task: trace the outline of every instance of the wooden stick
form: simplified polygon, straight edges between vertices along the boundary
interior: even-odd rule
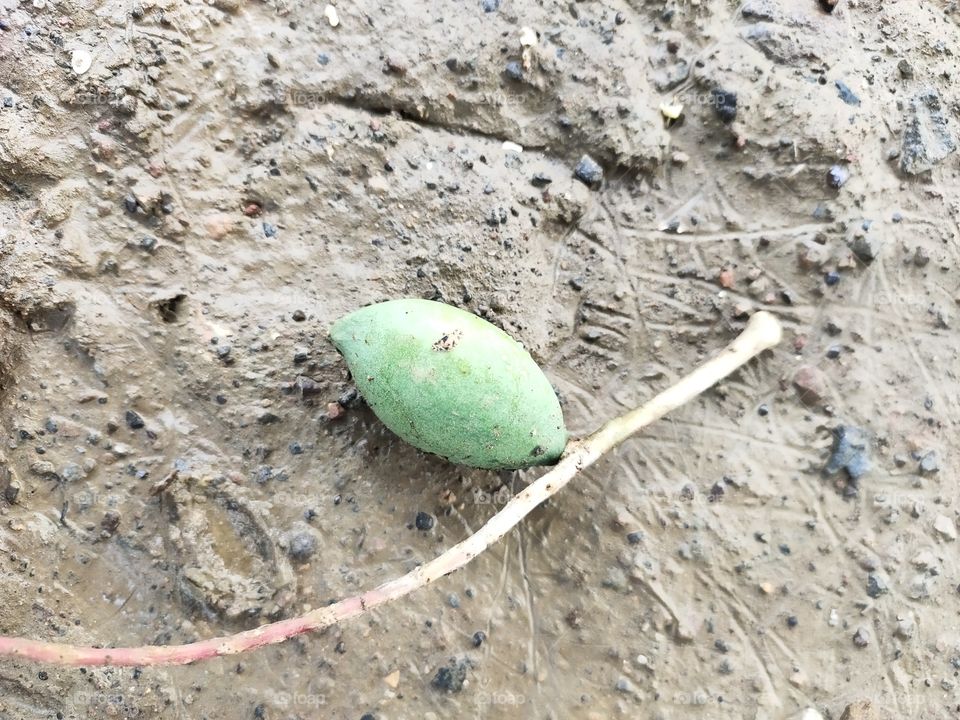
[[[570,442],[562,459],[554,468],[521,491],[475,533],[425,564],[376,588],[298,617],[276,622],[232,635],[182,645],[123,648],[84,647],[13,637],[0,637],[0,656],[10,656],[25,660],[71,666],[137,666],[186,664],[215,657],[242,653],[266,645],[278,643],[298,635],[330,626],[402,597],[464,566],[511,530],[535,508],[561,489],[575,476],[624,440],[674,409],[688,402],[765,350],[777,345],[781,338],[781,325],[773,315],[762,311],[752,316],[746,328],[726,349],[641,407],[610,421],[585,440]]]

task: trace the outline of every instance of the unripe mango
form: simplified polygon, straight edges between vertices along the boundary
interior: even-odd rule
[[[567,438],[560,406],[552,386],[526,350],[506,333],[473,314],[442,303],[419,299],[400,299],[364,307],[336,321],[330,332],[331,340],[343,356],[359,389],[369,406],[389,429],[415,447],[464,465],[489,469],[516,468],[555,463],[563,452]]]

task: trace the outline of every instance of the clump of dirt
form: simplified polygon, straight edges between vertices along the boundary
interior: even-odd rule
[[[66,670],[0,662],[0,715],[7,717],[216,717],[396,717],[836,717],[867,697],[881,717],[940,717],[956,706],[957,455],[958,257],[956,19],[952,4],[764,0],[539,4],[527,0],[337,4],[335,27],[321,3],[227,0],[196,4],[151,0],[130,5],[0,1],[0,412],[6,437],[0,462],[0,632],[83,644],[183,643],[289,616],[378,584],[433,556],[483,523],[530,475],[456,468],[398,442],[360,401],[325,333],[334,319],[365,303],[406,296],[444,300],[488,319],[525,343],[557,388],[574,435],[650,397],[725,343],[757,308],[776,312],[788,328],[784,346],[622,447],[466,570],[372,616],[245,657],[168,670]]]

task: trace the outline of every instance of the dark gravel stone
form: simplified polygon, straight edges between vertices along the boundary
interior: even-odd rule
[[[474,647],[480,647],[486,639],[486,634],[482,631],[478,631],[473,634],[472,639],[472,643]]]
[[[450,664],[439,669],[435,675],[431,683],[435,689],[450,693],[457,693],[461,691],[465,682],[469,663],[465,660],[458,661],[451,659]]]
[[[552,183],[552,179],[544,174],[540,173],[536,173],[531,179],[531,184],[535,187],[539,188],[543,188],[547,186]]]
[[[133,430],[142,429],[145,425],[145,423],[141,416],[136,412],[132,410],[128,410],[125,414],[125,419],[128,426]]]
[[[338,402],[339,404],[346,408],[352,407],[357,402],[359,397],[359,393],[356,387],[350,387],[339,395]]]
[[[434,517],[428,513],[421,511],[417,513],[415,520],[415,525],[418,530],[427,531],[433,528],[435,523]]]
[[[880,575],[872,573],[868,577],[866,588],[868,596],[875,599],[889,592],[889,586],[885,578]]]
[[[523,76],[523,69],[520,63],[516,61],[507,62],[505,69],[505,73],[511,80],[522,80]]]
[[[305,531],[297,533],[290,538],[288,546],[288,554],[293,560],[301,562],[308,560],[314,553],[316,549],[316,539],[313,534]]]
[[[825,283],[829,286],[833,286],[839,283],[841,278],[840,274],[836,271],[830,271],[825,274],[824,279]]]
[[[491,13],[495,12],[500,8],[501,0],[482,0],[482,7],[485,13]]]
[[[599,186],[603,179],[603,170],[601,166],[588,155],[583,155],[575,169],[575,176],[580,180],[591,188],[595,188]]]
[[[909,104],[905,120],[900,151],[900,168],[903,173],[915,175],[927,172],[956,150],[957,144],[952,131],[939,94],[934,90],[928,89],[915,96]]]
[[[866,430],[851,425],[839,425],[833,431],[833,444],[830,457],[823,470],[825,474],[833,476],[844,470],[850,480],[857,482],[870,468],[869,450],[870,446],[870,436]]]
[[[138,204],[138,200],[132,195],[127,195],[124,199],[124,205],[125,209],[128,213],[133,214],[137,212]]]
[[[262,225],[263,232],[265,237],[274,237],[277,232],[277,228],[273,225],[269,223],[264,222]]]
[[[116,509],[111,509],[106,512],[101,522],[101,528],[109,534],[113,534],[119,526],[121,519],[121,515]]]
[[[865,263],[869,263],[878,257],[881,247],[881,243],[879,238],[866,232],[858,232],[849,244],[850,249],[858,259]]]
[[[711,92],[714,109],[718,117],[725,123],[729,124],[736,118],[738,99],[736,93],[715,87]]]
[[[78,482],[86,477],[86,473],[81,466],[75,463],[67,463],[61,472],[61,477],[68,482]]]
[[[838,79],[835,83],[840,98],[847,104],[853,106],[860,106],[860,98],[843,82]]]
[[[304,311],[297,309],[292,314],[292,319],[297,322],[301,322],[306,319],[306,315]]]
[[[841,165],[834,165],[829,169],[827,176],[827,181],[829,186],[835,189],[841,188],[850,178],[850,173],[848,169]]]

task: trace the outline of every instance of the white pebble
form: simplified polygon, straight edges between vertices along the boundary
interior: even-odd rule
[[[513,152],[519,154],[523,152],[523,147],[520,145],[510,141],[503,141],[502,147],[505,151],[509,152]]]
[[[327,5],[324,11],[324,14],[329,23],[332,27],[336,27],[340,24],[340,20],[337,11],[335,7],[331,5]]]
[[[953,520],[947,516],[940,513],[936,518],[934,524],[934,529],[947,540],[954,541],[957,539],[957,530]]]
[[[521,29],[520,40],[521,47],[532,47],[536,45],[538,41],[536,32],[531,27],[524,27]]]
[[[80,48],[75,50],[74,50],[71,56],[71,68],[76,74],[81,75],[88,71],[92,64],[92,57],[91,53],[84,49]]]

